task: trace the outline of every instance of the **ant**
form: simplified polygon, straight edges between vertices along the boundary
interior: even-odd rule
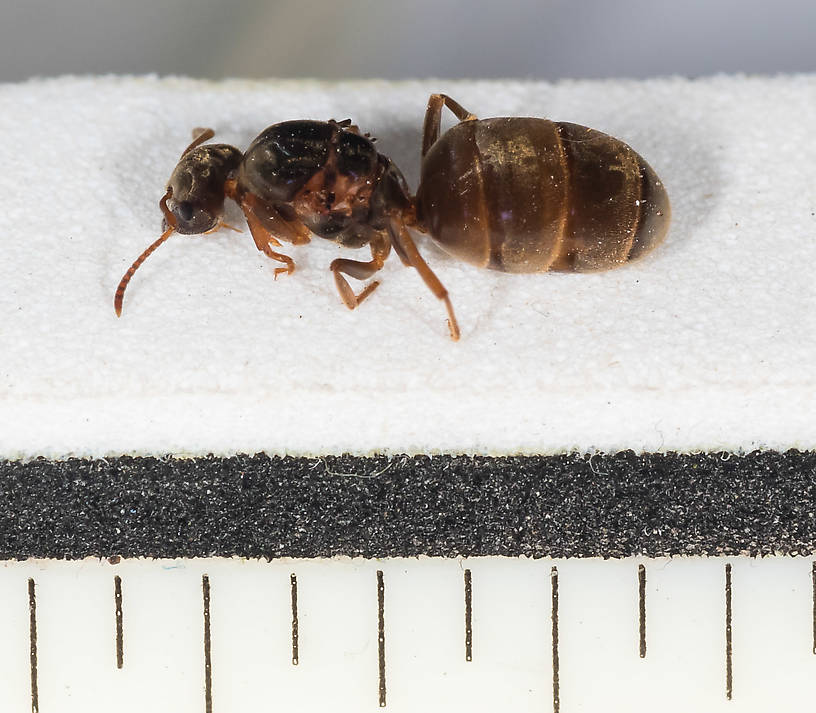
[[[382,268],[393,247],[404,265],[415,268],[432,293],[445,304],[450,337],[458,341],[460,332],[448,292],[420,254],[408,229],[425,232],[449,254],[470,264],[506,272],[605,271],[646,254],[664,239],[669,227],[670,207],[665,188],[647,162],[622,141],[587,127],[539,118],[497,118],[480,120],[445,94],[431,94],[423,127],[421,178],[416,197],[411,195],[401,171],[351,122],[296,120],[274,124],[262,132],[244,153],[226,144],[203,144],[214,136],[212,129],[198,129],[172,174],[159,204],[164,216],[164,231],[127,270],[115,293],[114,308],[120,316],[126,286],[142,262],[173,233],[200,234],[227,227],[222,218],[226,197],[241,206],[257,249],[280,264],[274,275],[291,274],[296,266],[290,257],[275,250],[282,242],[303,246],[315,235],[349,248],[370,247],[371,260],[334,259],[330,265],[341,300],[350,309],[356,308],[380,285],[375,279],[356,294],[345,276],[365,281]],[[440,137],[441,112],[446,106],[460,122]]]

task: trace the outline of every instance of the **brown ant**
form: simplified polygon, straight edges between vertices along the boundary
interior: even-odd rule
[[[258,250],[284,265],[275,269],[275,275],[294,272],[293,259],[274,250],[284,241],[298,246],[309,242],[312,234],[351,248],[370,246],[371,261],[336,259],[330,264],[341,299],[352,310],[373,292],[379,283],[374,280],[356,295],[345,276],[364,281],[381,269],[393,246],[404,265],[416,268],[426,285],[446,306],[451,339],[459,339],[459,329],[447,291],[419,253],[408,228],[427,232],[446,252],[470,264],[508,272],[585,271],[609,270],[645,254],[662,241],[669,227],[670,209],[666,191],[650,166],[623,141],[583,126],[537,118],[499,118],[480,120],[445,94],[433,94],[429,100],[423,130],[421,178],[416,197],[412,197],[400,170],[350,121],[288,121],[270,126],[255,139],[245,153],[225,144],[200,145],[214,136],[212,129],[198,129],[171,176],[160,204],[166,226],[162,236],[147,248],[124,275],[115,293],[114,308],[120,316],[125,289],[136,268],[173,233],[206,233],[221,227],[224,201],[228,197],[240,204]],[[441,107],[447,106],[460,121],[440,138]]]

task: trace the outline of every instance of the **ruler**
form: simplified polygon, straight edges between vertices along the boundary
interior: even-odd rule
[[[176,713],[218,713],[256,711],[498,711],[742,711],[801,710],[816,694],[816,616],[813,562],[807,558],[538,559],[489,557],[481,558],[295,559],[261,560],[234,559],[30,561],[0,563],[0,711],[66,713],[169,711]]]

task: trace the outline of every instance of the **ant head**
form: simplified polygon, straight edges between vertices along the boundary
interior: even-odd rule
[[[219,226],[226,194],[226,182],[241,163],[243,156],[239,149],[223,144],[199,146],[214,135],[213,129],[197,129],[193,131],[194,140],[183,153],[169,180],[166,192],[160,201],[160,207],[164,215],[164,232],[137,259],[123,277],[115,293],[114,306],[117,316],[121,315],[124,293],[128,283],[135,272],[152,252],[175,232],[186,234],[196,234],[205,232]]]
[[[220,144],[198,147],[185,153],[171,175],[167,188],[167,195],[165,217],[166,227],[173,227],[178,232],[184,234],[195,234],[207,232],[217,225],[223,212],[225,196],[225,184],[230,175],[239,165],[242,157],[241,151],[231,146]]]
[[[215,227],[218,223],[223,211],[225,196],[225,184],[231,172],[237,167],[241,160],[241,153],[233,147],[225,145],[214,145],[197,148],[184,155],[173,172],[167,186],[167,208],[172,218],[165,211],[165,219],[168,227],[173,226],[177,232],[184,234],[194,234],[203,233]]]

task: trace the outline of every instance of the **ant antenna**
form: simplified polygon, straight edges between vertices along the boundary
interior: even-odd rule
[[[121,316],[124,294],[127,286],[134,273],[153,252],[175,232],[177,224],[175,217],[167,206],[167,199],[171,196],[172,192],[169,188],[160,201],[159,205],[165,216],[168,227],[157,240],[152,243],[134,262],[122,278],[116,290],[114,300],[114,307],[117,317]],[[194,140],[193,147],[198,144]]]
[[[213,129],[198,127],[193,129],[192,133],[193,139],[192,143],[182,152],[182,157],[197,147],[204,142],[214,137],[215,133]]]

